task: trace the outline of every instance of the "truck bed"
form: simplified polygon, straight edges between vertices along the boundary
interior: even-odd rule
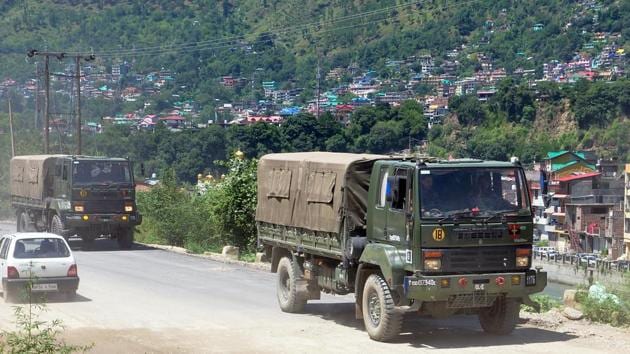
[[[267,245],[278,246],[296,251],[303,251],[312,254],[340,260],[343,258],[343,235],[336,233],[329,232],[315,231],[294,227],[262,222],[258,222],[258,238],[261,243]]]

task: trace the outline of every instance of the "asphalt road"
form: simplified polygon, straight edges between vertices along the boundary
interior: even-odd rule
[[[411,315],[406,318],[402,334],[392,343],[372,342],[364,331],[362,321],[354,320],[353,296],[322,296],[322,300],[307,304],[304,314],[285,314],[279,310],[275,296],[275,275],[234,265],[228,265],[200,258],[135,245],[131,251],[119,251],[115,242],[98,239],[93,250],[83,251],[79,240],[72,242],[81,279],[77,301],[67,302],[54,296],[49,299],[42,319],[61,319],[66,327],[64,335],[70,343],[95,343],[94,352],[106,353],[153,352],[241,352],[374,353],[409,352],[424,349],[441,349],[451,352],[485,353],[498,351],[507,352],[601,352],[592,342],[573,333],[564,333],[523,324],[510,336],[496,337],[483,333],[475,317],[458,317],[447,320],[434,320]],[[0,329],[12,330],[12,306],[0,302]],[[0,223],[0,233],[15,229],[13,224]]]

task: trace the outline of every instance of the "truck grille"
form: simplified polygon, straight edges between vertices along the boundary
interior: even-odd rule
[[[85,201],[85,213],[124,213],[124,200],[98,200],[100,201],[93,200]]]
[[[443,254],[442,263],[442,272],[470,273],[487,272],[500,272],[510,270],[516,270],[515,263],[515,248],[512,246],[489,246],[485,247],[466,248],[446,249],[442,249]]]
[[[454,230],[457,232],[457,236],[458,240],[464,240],[485,239],[501,239],[505,231],[501,229],[492,229],[490,230]]]

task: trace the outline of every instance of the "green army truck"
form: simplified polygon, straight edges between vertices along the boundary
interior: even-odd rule
[[[503,162],[468,159],[447,160],[339,153],[309,152],[264,155],[258,163],[258,201],[256,215],[259,245],[271,261],[271,271],[277,273],[277,297],[281,309],[286,312],[301,312],[308,300],[319,300],[321,292],[336,294],[355,293],[356,316],[363,319],[369,336],[374,340],[387,341],[399,334],[403,313],[412,311],[439,318],[457,314],[476,314],[484,331],[496,334],[509,334],[516,326],[521,302],[535,306],[529,298],[530,294],[542,291],[547,281],[546,272],[531,269],[533,224],[529,193],[523,169],[517,161]]]
[[[88,245],[101,235],[107,235],[116,238],[121,249],[130,249],[134,238],[134,226],[140,224],[142,219],[136,208],[134,179],[130,162],[127,159],[68,155],[31,155],[13,157],[10,163],[11,189],[11,202],[16,214],[18,231],[48,231],[68,238],[77,235]]]

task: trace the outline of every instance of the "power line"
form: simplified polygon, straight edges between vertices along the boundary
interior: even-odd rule
[[[100,57],[115,57],[124,56],[137,57],[164,54],[178,52],[178,53],[205,50],[221,49],[231,47],[246,39],[248,35],[253,35],[252,33],[210,40],[194,42],[188,42],[164,46],[154,46],[132,49],[93,52]],[[296,26],[274,29],[262,32],[270,35],[274,35],[278,37],[285,35],[301,33],[314,30],[316,33],[320,34],[366,26],[390,20],[395,15],[390,15],[382,18],[348,26],[340,26],[323,29],[321,28],[342,22],[343,23],[356,19],[364,19],[372,15],[395,10],[412,6],[420,7],[423,3],[415,1],[386,7],[374,10],[343,16],[327,21],[312,22],[307,24]],[[440,11],[454,7],[480,2],[480,0],[470,0],[436,7],[433,11]],[[269,42],[269,39],[246,42],[250,45]],[[407,17],[415,13],[411,11],[398,16],[403,17]],[[76,52],[68,52],[66,53],[73,56]]]
[[[184,45],[178,48],[174,47],[142,52],[128,54],[126,56],[137,57],[173,53],[177,51],[179,55],[183,52],[192,52],[202,50],[212,50],[233,47],[236,43],[231,43],[220,45],[208,44],[194,44]],[[329,28],[324,30],[320,29],[316,33],[321,34],[367,26],[368,25],[389,21],[391,17],[376,19],[378,20],[367,21],[357,24],[345,26]],[[246,43],[249,45],[253,45],[261,43],[267,43],[271,40],[266,39]],[[99,57],[116,57],[121,56],[116,54],[102,54],[98,52]],[[285,32],[264,32],[269,34],[278,36],[282,34],[287,34],[291,32],[287,31]],[[444,10],[455,5],[451,5],[436,9],[437,10]],[[465,3],[470,3],[478,2],[481,0],[470,0]],[[407,17],[412,15],[412,12],[400,15]],[[457,5],[461,5],[463,3],[458,3]],[[205,43],[203,42],[196,42],[199,43]]]
[[[265,33],[284,34],[294,32],[299,32],[305,29],[320,28],[324,26],[359,18],[406,7],[418,5],[420,2],[416,1],[395,5],[389,6],[374,10],[357,13],[338,17],[328,21],[315,21],[301,25],[281,28],[270,29]],[[120,55],[140,53],[145,51],[162,50],[176,50],[216,44],[222,44],[233,41],[246,39],[247,34],[233,36],[210,40],[194,42],[189,42],[175,45],[165,46],[153,46],[135,49],[117,50],[97,52],[98,56]],[[70,55],[75,53],[68,52]]]

